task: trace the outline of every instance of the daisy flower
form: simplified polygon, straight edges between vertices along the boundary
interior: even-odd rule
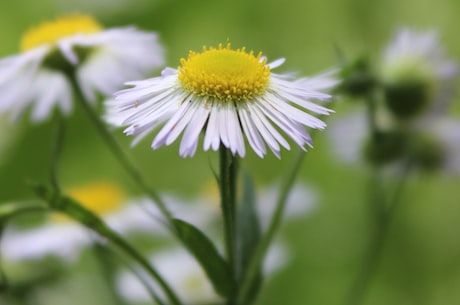
[[[38,260],[47,256],[56,256],[69,263],[75,262],[83,249],[89,246],[99,238],[83,226],[61,214],[51,214],[42,225],[24,228],[14,223],[6,227],[0,243],[2,256],[5,260],[10,261]],[[155,218],[155,214],[150,214],[146,209],[147,204],[152,204],[142,199],[126,200],[125,196],[119,187],[112,183],[105,181],[97,181],[93,183],[69,189],[68,194],[100,217],[114,230],[123,235],[138,233],[154,234],[158,231],[163,235],[165,230]],[[157,210],[156,215],[161,215]]]
[[[388,108],[398,117],[403,118],[410,117],[428,108],[431,113],[445,110],[447,104],[452,98],[455,79],[458,73],[457,64],[450,60],[446,59],[444,50],[441,46],[437,32],[433,31],[419,32],[409,29],[400,29],[394,38],[385,49],[381,65],[381,76],[384,87],[384,91]]]
[[[245,137],[250,146],[259,157],[263,157],[267,152],[266,145],[279,159],[281,146],[289,150],[291,146],[280,131],[284,133],[301,148],[305,150],[305,145],[312,147],[310,135],[305,128],[322,129],[326,127],[325,123],[312,114],[327,115],[332,111],[312,101],[326,101],[332,97],[322,91],[334,86],[335,82],[329,74],[310,79],[306,78],[295,79],[291,74],[275,74],[271,70],[281,65],[284,59],[268,63],[261,53],[247,52],[245,48],[234,49],[228,44],[217,48],[205,47],[201,53],[190,51],[188,57],[181,59],[178,69],[166,68],[159,77],[125,83],[134,87],[116,92],[114,100],[107,102],[108,107],[107,120],[117,125],[128,126],[124,131],[126,135],[136,135],[135,143],[161,125],[163,125],[152,142],[153,149],[172,144],[183,132],[179,152],[182,157],[189,157],[195,154],[198,144],[201,130],[204,134],[203,149],[216,151],[221,144],[230,150],[233,155],[245,156]]]
[[[4,58],[0,60],[0,88],[2,95],[0,102],[0,113],[9,112],[12,119],[18,118],[28,107],[32,105],[31,119],[36,122],[44,120],[50,116],[54,107],[58,107],[63,114],[68,114],[72,109],[72,83],[69,78],[74,76],[86,100],[95,102],[98,93],[108,95],[119,88],[120,84],[127,80],[142,77],[154,68],[163,65],[163,51],[155,33],[144,32],[132,27],[123,27],[104,30],[100,24],[90,16],[84,15],[71,15],[47,22],[29,30],[23,37],[21,43],[21,53]]]

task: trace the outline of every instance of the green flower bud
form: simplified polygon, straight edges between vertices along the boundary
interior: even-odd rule
[[[407,150],[409,158],[418,166],[422,169],[427,170],[434,170],[439,168],[442,164],[445,156],[445,152],[442,145],[436,138],[429,134],[425,133],[419,133],[411,136],[410,140],[408,141],[408,145]]]
[[[367,161],[372,164],[377,165],[384,165],[393,161],[399,158],[403,155],[406,142],[406,138],[404,134],[400,132],[396,131],[380,131],[373,137],[368,138],[364,146],[364,156]]]
[[[435,83],[433,78],[421,63],[411,62],[413,63],[401,63],[401,67],[396,67],[396,71],[392,71],[392,75],[388,77],[384,82],[384,96],[386,105],[392,114],[399,119],[409,119],[416,116],[424,111],[433,100]]]
[[[342,69],[339,76],[342,81],[336,88],[336,92],[340,93],[354,97],[365,96],[372,90],[373,90],[376,84],[376,80],[372,72],[371,72],[369,63],[367,58],[361,57],[356,60]]]

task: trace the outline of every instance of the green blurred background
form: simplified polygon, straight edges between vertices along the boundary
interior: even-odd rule
[[[203,45],[216,45],[230,40],[233,46],[262,51],[271,60],[281,57],[288,59],[280,71],[296,70],[305,75],[313,75],[338,65],[337,45],[348,60],[364,54],[377,58],[397,28],[407,26],[422,29],[438,29],[449,57],[456,59],[460,57],[460,42],[458,38],[460,3],[456,0],[334,0],[313,1],[309,0],[265,1],[237,0],[232,1],[122,0],[74,1],[68,0],[0,1],[0,57],[17,53],[21,35],[31,26],[60,15],[74,12],[91,13],[107,27],[134,24],[143,29],[158,32],[167,50],[167,65],[175,67],[190,49],[199,51]],[[270,305],[308,304],[341,305],[360,266],[371,234],[370,204],[367,200],[369,170],[366,166],[344,165],[337,159],[327,138],[327,130],[315,134],[315,148],[309,152],[301,170],[300,179],[318,190],[319,199],[313,212],[302,218],[284,225],[281,234],[291,248],[292,260],[267,283],[257,304]],[[460,304],[460,180],[460,176],[436,173],[411,175],[391,227],[380,264],[363,303],[369,305]],[[0,159],[0,202],[34,198],[26,180],[47,181],[47,169],[56,133],[55,119],[39,125],[32,125],[24,119],[17,124],[2,124]],[[64,185],[110,177],[135,195],[138,191],[108,152],[88,120],[77,108],[68,122],[59,174]],[[213,177],[210,165],[216,165],[216,153],[199,151],[193,159],[180,159],[177,144],[152,152],[146,140],[128,152],[157,190],[195,197]],[[250,171],[259,186],[279,181],[295,153],[283,151],[281,161],[270,155],[261,160],[251,152],[242,162],[242,166]],[[52,293],[48,305],[75,304],[104,305],[104,299],[98,296],[94,284],[85,282],[73,288],[65,287]],[[115,136],[127,151],[131,140],[118,131]],[[338,114],[350,110],[338,100],[335,108]],[[92,268],[83,262],[77,275]],[[458,98],[451,113],[459,115]]]

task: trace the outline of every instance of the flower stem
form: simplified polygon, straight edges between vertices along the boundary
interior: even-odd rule
[[[305,154],[302,150],[298,154],[292,163],[283,182],[277,201],[275,210],[270,221],[267,231],[264,235],[259,244],[254,255],[249,264],[246,275],[241,284],[238,299],[238,304],[245,304],[247,297],[261,267],[266,254],[273,239],[280,226],[286,204],[286,200],[292,188],[304,158]]]
[[[60,156],[62,150],[65,128],[65,121],[63,117],[59,114],[57,131],[56,134],[56,138],[51,160],[50,169],[50,180],[52,185],[54,189],[60,191],[60,186],[58,181],[58,177],[57,173],[59,156]]]
[[[382,200],[382,194],[378,191],[381,184],[379,173],[374,173],[374,177],[372,182],[373,194],[371,201],[376,203],[376,226],[374,236],[367,251],[362,268],[353,282],[347,298],[345,300],[345,305],[358,305],[362,303],[378,266],[387,237],[390,225],[394,217],[395,211],[400,200],[401,194],[411,167],[409,160],[403,166],[401,174],[391,198],[385,204],[385,200]]]
[[[233,278],[236,279],[236,199],[236,182],[238,163],[238,159],[232,155],[232,153],[225,147],[221,145],[219,153],[220,159],[220,169],[219,184],[221,200],[221,206],[224,223],[225,241],[225,247],[229,266],[230,266]],[[233,301],[229,301],[231,305]]]
[[[77,95],[77,99],[91,121],[107,145],[110,150],[125,170],[143,191],[152,199],[168,222],[171,229],[173,228],[172,224],[172,216],[170,212],[167,208],[164,202],[157,192],[147,184],[140,173],[131,162],[108,130],[105,124],[96,113],[92,107],[85,98],[75,78],[76,77],[70,77],[74,90]]]
[[[371,91],[368,95],[366,100],[367,104],[367,111],[368,127],[370,131],[372,141],[378,141],[379,134],[379,130],[377,122],[376,113],[377,108],[376,107],[376,102],[375,97],[373,92]]]

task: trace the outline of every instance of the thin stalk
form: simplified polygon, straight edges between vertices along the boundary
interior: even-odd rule
[[[107,238],[121,249],[138,263],[159,285],[163,290],[167,296],[170,301],[170,304],[175,305],[182,305],[182,303],[174,292],[169,285],[152,265],[134,248],[120,236],[116,233],[112,230],[104,232],[103,236],[107,237]]]
[[[57,176],[58,177],[57,173],[59,157],[61,153],[63,145],[63,142],[65,130],[65,121],[64,119],[60,114],[58,120],[58,125],[56,133],[56,139],[53,151],[52,156],[50,167],[50,180],[52,185],[54,189],[60,192],[60,186],[58,180]]]
[[[224,223],[225,246],[228,263],[231,269],[233,278],[236,279],[236,188],[237,164],[237,160],[227,148],[221,145],[219,153],[220,159],[220,171],[219,182],[221,201],[221,207]],[[234,304],[231,299],[228,304]]]
[[[362,268],[353,282],[347,298],[345,298],[346,305],[357,305],[362,304],[366,293],[374,276],[380,261],[387,238],[390,225],[394,217],[395,211],[400,201],[401,194],[410,171],[411,166],[410,162],[406,162],[403,167],[402,172],[391,197],[386,205],[381,198],[377,198],[379,194],[375,192],[373,193],[377,196],[372,199],[379,203],[379,206],[376,206],[377,211],[376,220],[376,225],[377,225],[374,237],[369,247],[363,263]],[[374,183],[374,188],[379,186]]]
[[[7,222],[11,219],[19,216],[25,214],[40,212],[49,212],[50,210],[47,206],[41,205],[29,205],[31,206],[20,207],[12,211],[5,215],[2,215],[0,219],[2,224],[0,225],[5,226]]]
[[[158,193],[146,183],[142,176],[135,166],[134,166],[110,133],[105,124],[87,101],[82,93],[80,88],[75,78],[76,77],[70,77],[74,91],[77,95],[77,100],[107,145],[110,150],[125,170],[143,191],[152,199],[168,222],[172,229],[172,216],[170,212],[167,208],[164,202]]]
[[[115,284],[115,266],[112,261],[110,255],[109,249],[104,246],[96,241],[95,240],[92,249],[98,266],[100,270],[100,274],[109,291],[112,305],[126,305],[126,303],[121,299],[120,295],[117,291]]]
[[[368,127],[370,131],[371,135],[371,139],[376,142],[378,139],[379,134],[379,130],[377,122],[376,113],[377,109],[376,100],[373,92],[370,92],[368,95],[366,100],[367,104],[367,109]]]
[[[62,147],[64,130],[62,119],[59,126],[54,150],[50,167],[50,176],[52,189],[50,190],[43,186],[35,185],[35,190],[39,196],[47,202],[49,206],[60,211],[65,213],[83,225],[93,230],[103,236],[116,245],[143,267],[146,272],[156,281],[163,290],[169,300],[171,305],[183,305],[169,285],[151,264],[134,248],[122,237],[116,232],[109,228],[99,217],[79,203],[70,198],[63,196],[60,187],[57,173],[58,163]],[[71,78],[75,91],[79,95],[78,99],[90,118],[97,128],[114,154],[139,185],[153,198],[169,222],[171,215],[164,205],[159,196],[145,184],[141,176],[131,164],[110,134],[103,123],[90,106],[86,102],[74,78]],[[26,209],[24,208],[8,215],[14,215]],[[38,207],[34,207],[26,211],[33,211]],[[159,298],[158,300],[160,304],[164,304]]]
[[[245,304],[248,294],[261,267],[266,254],[273,239],[280,226],[284,212],[287,198],[292,188],[305,156],[305,152],[299,150],[298,154],[292,163],[283,182],[277,201],[275,210],[270,221],[267,231],[262,238],[256,250],[254,255],[249,264],[246,275],[241,284],[237,300],[238,300],[238,304]]]

